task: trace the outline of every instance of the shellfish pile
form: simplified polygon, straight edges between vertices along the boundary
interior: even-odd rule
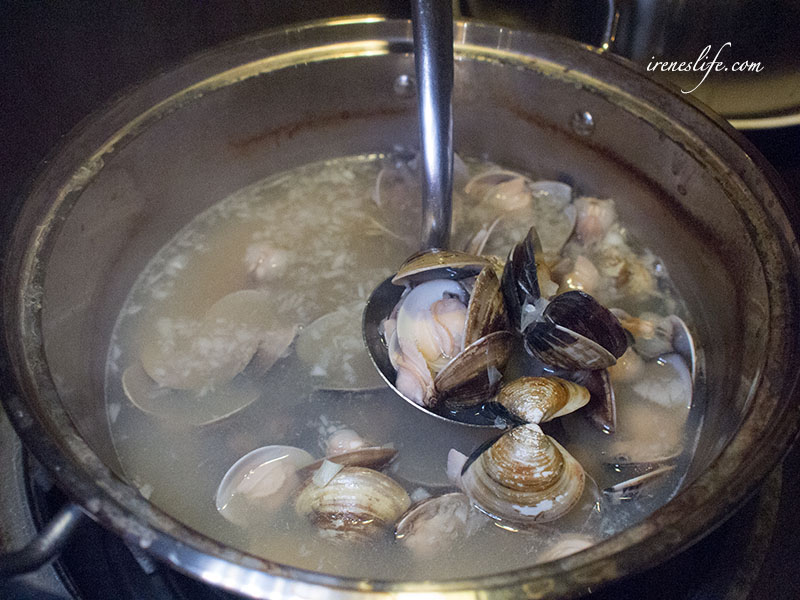
[[[532,180],[512,172],[470,163],[473,180],[456,184],[454,250],[418,254],[397,270],[397,257],[408,256],[416,243],[417,215],[406,218],[387,190],[417,201],[403,177],[379,177],[383,198],[371,199],[377,165],[351,161],[311,171],[337,174],[309,193],[287,195],[285,212],[277,212],[273,190],[258,219],[251,210],[220,236],[227,244],[223,253],[211,237],[199,240],[210,249],[193,270],[204,276],[179,279],[185,295],[169,299],[171,310],[150,309],[139,294],[141,336],[119,360],[123,406],[117,421],[109,400],[112,427],[127,474],[143,493],[196,529],[254,554],[306,568],[361,577],[388,576],[380,568],[400,562],[415,577],[465,576],[509,567],[505,559],[483,560],[493,547],[513,548],[517,567],[576,551],[622,528],[663,501],[683,472],[684,420],[667,423],[669,411],[686,416],[695,372],[695,348],[670,296],[652,255],[634,246],[621,228],[613,201],[576,197],[565,183]],[[383,309],[385,340],[398,372],[395,385],[429,411],[451,418],[479,419],[489,427],[475,428],[423,417],[388,391],[364,351],[359,322],[368,290],[396,269],[400,307]],[[328,202],[320,192],[337,185],[356,189],[347,205],[338,191]],[[324,444],[315,438],[320,415],[336,425]],[[165,275],[152,290],[157,292],[179,277]],[[127,443],[123,419],[138,433]],[[208,269],[209,257],[219,257],[220,270]],[[341,176],[351,168],[356,179]]]

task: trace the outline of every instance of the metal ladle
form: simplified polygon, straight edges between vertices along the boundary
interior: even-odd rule
[[[451,3],[446,0],[412,0],[412,17],[422,162],[422,225],[421,248],[447,248],[451,228],[453,165],[452,107],[453,71],[453,28]],[[454,420],[469,425],[494,426],[492,422],[479,416],[461,415],[452,418],[432,412],[401,393],[395,386],[396,372],[389,359],[388,348],[380,330],[380,324],[389,315],[401,296],[404,288],[391,284],[391,276],[374,289],[366,305],[363,321],[363,335],[370,356],[381,376],[400,397],[427,414],[448,421]]]

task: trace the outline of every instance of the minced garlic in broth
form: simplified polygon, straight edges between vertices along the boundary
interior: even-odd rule
[[[425,416],[387,389],[346,391],[381,384],[374,372],[364,373],[366,354],[361,341],[360,310],[372,289],[416,249],[420,199],[410,180],[383,181],[383,197],[375,197],[380,169],[394,159],[372,154],[307,165],[244,188],[197,217],[157,254],[136,282],[119,317],[110,346],[106,382],[108,418],[113,440],[126,475],[150,501],[187,525],[234,547],[281,563],[343,576],[389,580],[444,579],[478,576],[532,565],[555,543],[567,535],[600,540],[640,520],[669,499],[681,482],[697,433],[696,419],[687,420],[687,403],[665,407],[643,399],[634,382],[616,385],[618,412],[617,434],[604,435],[578,412],[543,427],[580,460],[588,475],[583,500],[567,516],[525,533],[510,531],[488,521],[479,531],[434,558],[414,555],[395,541],[390,528],[374,541],[349,544],[322,539],[310,524],[295,515],[290,500],[276,512],[254,515],[246,527],[234,525],[219,514],[214,503],[217,486],[234,461],[264,445],[294,445],[321,459],[328,436],[341,428],[353,429],[374,445],[392,444],[399,453],[387,472],[416,499],[455,489],[445,474],[449,449],[467,454],[500,431],[466,427]],[[246,288],[264,289],[271,300],[266,320],[277,329],[296,328],[298,336],[287,352],[263,375],[243,373],[229,386],[192,393],[161,390],[155,400],[173,408],[141,411],[124,394],[121,375],[132,365],[138,365],[143,346],[183,320],[199,319],[222,296]],[[654,456],[684,449],[675,469],[636,500],[614,504],[601,490],[626,478],[605,463],[632,450]],[[471,160],[457,179],[452,245],[459,248],[498,214],[498,206],[487,206],[462,192],[467,177],[493,166]],[[681,305],[656,257],[640,251],[661,289],[655,302],[651,296],[640,310],[680,311]],[[255,281],[245,261],[255,243],[281,250],[278,271]],[[609,289],[596,295],[603,303],[636,312],[635,301]],[[348,328],[331,344],[327,332],[343,324]],[[318,318],[337,312],[326,327],[310,327]],[[661,439],[644,449],[636,444],[655,435]],[[513,227],[524,235],[530,223],[520,222]],[[648,364],[647,369],[669,369],[669,365]],[[506,256],[508,246],[490,251]]]

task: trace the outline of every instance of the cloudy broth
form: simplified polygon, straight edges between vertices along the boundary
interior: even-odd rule
[[[322,538],[311,523],[295,514],[291,499],[267,512],[252,507],[246,527],[227,520],[218,512],[214,497],[224,474],[239,458],[261,446],[283,445],[301,448],[317,459],[324,457],[326,440],[339,429],[353,429],[372,445],[393,445],[398,456],[385,471],[415,499],[455,490],[446,473],[449,450],[466,454],[502,433],[497,429],[468,427],[428,417],[382,386],[362,345],[360,316],[368,294],[417,248],[419,210],[413,170],[400,158],[373,154],[312,164],[278,175],[237,192],[198,216],[155,256],[133,286],[112,335],[106,374],[107,413],[113,441],[127,477],[151,502],[194,529],[237,548],[277,562],[338,575],[390,580],[443,579],[477,576],[528,566],[546,558],[553,546],[568,536],[597,542],[639,521],[674,495],[684,475],[698,432],[698,398],[680,398],[660,403],[652,400],[652,390],[672,385],[672,365],[660,358],[646,362],[644,373],[630,382],[616,381],[617,427],[613,435],[602,432],[579,411],[542,426],[577,458],[587,473],[586,487],[578,505],[564,517],[521,533],[485,518],[479,529],[433,559],[410,551],[394,539],[391,526],[371,540],[350,543]],[[158,387],[141,368],[148,365],[147,349],[158,336],[179,335],[182,327],[194,327],[220,298],[243,289],[263,290],[265,328],[293,341],[265,372],[250,364],[230,382],[201,385],[195,390]],[[606,306],[623,308],[632,314],[686,315],[661,262],[629,238],[623,226],[614,223],[616,241],[650,273],[651,291],[602,286],[594,295]],[[457,170],[452,246],[463,247],[508,208],[464,192],[467,179],[494,166],[470,161]],[[633,500],[618,500],[602,490],[633,476],[619,465],[618,456],[649,463],[667,459],[671,469]],[[505,257],[511,245],[523,237],[530,224],[514,205],[515,216],[496,226],[484,250]],[[278,251],[265,262],[252,258],[253,251],[266,248]],[[561,254],[573,259],[582,249],[571,240]],[[608,258],[595,248],[588,256],[599,262]],[[250,343],[243,330],[231,337]],[[520,358],[515,370],[527,369]],[[131,394],[146,397],[132,403]]]

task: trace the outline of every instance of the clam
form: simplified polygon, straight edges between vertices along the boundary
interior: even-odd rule
[[[263,333],[255,354],[245,369],[244,373],[257,377],[262,376],[271,370],[278,360],[289,357],[292,344],[296,337],[299,329],[297,325],[291,325],[274,329]]]
[[[254,290],[241,290],[225,296],[212,305],[201,319],[161,317],[155,324],[154,333],[143,345],[140,358],[144,369],[150,377],[162,386],[178,389],[197,389],[229,381],[244,369],[254,356],[268,331],[267,324],[273,309],[273,299],[263,292]]]
[[[541,310],[535,310],[531,322],[524,326],[523,333],[526,349],[534,356],[546,364],[560,368],[574,370],[591,370],[604,369],[612,366],[627,348],[627,339],[623,329],[614,315],[589,295],[579,290],[559,294]]]
[[[666,406],[655,403],[643,398],[632,397],[629,401],[618,407],[618,427],[613,441],[609,447],[609,456],[614,457],[615,463],[668,463],[681,454],[685,446],[684,432],[690,409],[686,398],[678,405]]]
[[[652,313],[644,313],[637,317],[633,317],[622,309],[614,308],[611,310],[619,320],[624,329],[631,333],[634,339],[633,347],[640,356],[646,360],[650,360],[664,354],[676,353],[682,357],[691,373],[692,382],[696,379],[697,359],[693,337],[687,325],[681,318],[674,314],[663,317]]]
[[[247,247],[245,251],[244,262],[249,282],[254,285],[258,285],[279,280],[285,273],[291,261],[291,253],[266,242],[255,242]]]
[[[591,398],[585,413],[591,422],[603,433],[612,434],[616,431],[617,423],[615,394],[610,375],[610,369],[585,372],[581,373],[580,381],[589,391]]]
[[[529,376],[519,378],[502,386],[495,400],[515,417],[527,423],[542,423],[575,411],[587,404],[590,398],[589,392],[585,387],[558,377],[533,377]]]
[[[499,169],[490,169],[472,177],[465,186],[464,193],[502,210],[512,210],[530,205],[531,195],[530,190],[527,186],[529,180],[520,174],[512,171]]]
[[[577,212],[572,202],[572,187],[561,182],[544,180],[536,181],[515,172],[495,169],[477,175],[470,180],[465,188],[465,193],[479,200],[479,204],[501,212],[501,217],[491,224],[487,224],[473,237],[470,248],[480,254],[487,246],[490,252],[502,251],[523,235],[532,222],[540,230],[543,252],[549,257],[556,257],[574,230]]]
[[[407,283],[416,284],[431,280],[446,279],[459,280],[478,275],[484,268],[491,265],[488,258],[457,251],[433,249],[419,252],[408,258],[398,270],[391,282],[397,285],[403,285]]]
[[[297,355],[308,368],[308,373],[317,389],[352,391],[369,390],[382,388],[384,384],[371,362],[361,335],[361,320],[365,302],[358,300],[344,305],[318,318],[303,328],[298,335],[295,345]]]
[[[593,293],[598,286],[601,280],[601,275],[590,259],[581,254],[577,256],[574,260],[569,260],[570,268],[559,280],[558,294],[572,290],[581,290],[589,294]]]
[[[643,376],[630,385],[632,390],[640,399],[671,409],[687,410],[692,406],[693,384],[690,371],[681,357],[674,353],[662,356],[646,364]]]
[[[556,440],[545,434],[537,424],[526,424],[515,428],[506,433],[485,449],[478,449],[464,466],[461,477],[462,488],[480,510],[495,519],[515,527],[526,528],[538,523],[552,521],[564,515],[574,507],[582,495],[585,477],[583,468]]]
[[[395,458],[398,452],[396,449],[386,446],[372,446],[368,447],[361,447],[343,452],[334,453],[330,454],[324,458],[310,463],[302,470],[307,474],[311,474],[322,465],[323,461],[326,461],[345,466],[363,467],[378,470],[382,469],[389,465]]]
[[[617,360],[616,364],[607,369],[611,382],[629,382],[634,381],[641,376],[645,362],[631,345]]]
[[[297,514],[315,524],[321,536],[339,541],[366,541],[379,535],[398,519],[410,506],[410,498],[404,489],[392,479],[378,471],[360,467],[344,467],[323,485],[318,485],[312,478],[307,481],[296,496],[294,507]]]
[[[586,246],[594,245],[604,238],[617,218],[613,200],[588,197],[581,197],[575,200],[576,212],[575,235],[579,242]]]
[[[175,423],[193,426],[207,425],[224,419],[247,407],[261,396],[262,391],[255,382],[244,376],[237,376],[233,380],[198,390],[178,390],[162,386],[151,378],[138,361],[124,369],[121,380],[124,393],[134,406],[144,412]]]
[[[309,453],[301,449],[289,446],[272,445],[256,449],[243,456],[230,467],[219,484],[215,498],[216,507],[222,516],[231,521],[243,526],[253,519],[260,520],[264,515],[279,509],[301,482],[297,471],[312,462],[313,458]]]
[[[410,247],[414,247],[418,243],[419,227],[422,218],[421,205],[419,200],[421,196],[419,175],[416,170],[416,159],[413,153],[399,152],[387,158],[385,165],[378,174],[373,195],[373,200],[378,209],[381,229],[400,239]]]
[[[349,428],[342,428],[332,432],[327,438],[325,444],[326,456],[334,456],[340,454],[344,454],[367,446],[366,442],[362,436],[354,430]]]
[[[396,540],[411,551],[417,558],[432,558],[441,553],[451,550],[454,544],[464,541],[486,523],[486,518],[472,507],[469,497],[462,493],[453,492],[428,498],[411,506],[396,524],[394,533]]]
[[[526,238],[512,248],[503,272],[501,284],[511,324],[523,333],[527,351],[547,365],[569,370],[602,369],[614,364],[627,348],[627,341],[624,331],[614,315],[588,294],[579,290],[570,291],[557,295],[549,301],[542,297],[542,263],[537,257],[537,250],[540,246],[536,230],[531,228]]]
[[[494,266],[486,259],[455,252],[430,251],[411,257],[398,272],[395,281],[409,286],[383,326],[391,363],[397,372],[395,386],[402,394],[419,404],[439,410],[455,410],[479,404],[493,395],[510,354],[512,335],[509,331],[503,298]]]

